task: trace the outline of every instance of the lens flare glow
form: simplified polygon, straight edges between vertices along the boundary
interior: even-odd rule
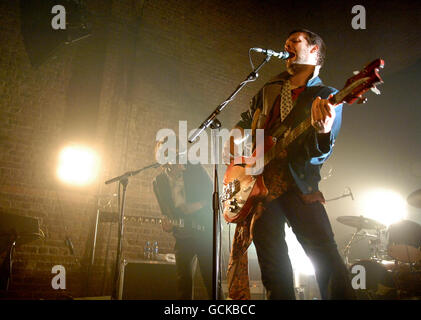
[[[399,194],[391,190],[383,189],[378,189],[366,193],[362,198],[362,213],[364,217],[368,218],[373,219],[383,224],[387,227],[392,224],[406,218],[407,212],[407,205],[405,199]]]
[[[314,268],[310,260],[304,251],[301,245],[296,238],[296,237],[291,228],[290,229],[286,224],[285,229],[285,237],[288,247],[288,252],[294,272],[307,275],[314,275],[315,273]]]
[[[59,158],[59,162],[57,172],[59,178],[63,181],[67,183],[82,186],[91,183],[97,176],[99,169],[99,157],[93,150],[87,147],[73,145],[64,148],[60,153]]]

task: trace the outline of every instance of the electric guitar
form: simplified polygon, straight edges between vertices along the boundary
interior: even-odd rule
[[[253,168],[256,164],[255,158],[256,154],[256,149],[251,158],[242,157],[231,162],[226,171],[223,182],[223,191],[221,197],[223,204],[223,214],[226,221],[230,223],[237,223],[243,221],[251,212],[257,200],[264,199],[268,194],[268,190],[265,185],[263,178],[263,174],[257,175],[248,175],[245,170]],[[355,75],[347,80],[343,89],[329,99],[330,104],[337,106],[343,103],[352,104],[357,101],[357,103],[364,103],[368,100],[362,95],[370,89],[377,94],[381,93],[375,86],[384,82],[379,75],[379,69],[384,67],[384,61],[381,59],[377,59],[367,65],[360,72],[354,72]],[[294,141],[311,126],[311,118],[309,117],[292,130],[288,130],[288,134],[278,140],[274,137],[269,136],[265,137],[262,153],[264,153],[264,167],[268,164],[290,145]]]

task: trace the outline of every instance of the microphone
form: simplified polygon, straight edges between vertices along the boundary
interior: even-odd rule
[[[294,56],[295,55],[286,51],[280,52],[276,52],[270,49],[255,48],[251,48],[252,51],[260,52],[265,54],[269,56],[273,56],[283,60],[287,59]]]
[[[353,201],[354,199],[354,197],[350,187],[346,187],[347,190],[348,188],[348,192],[349,191],[347,195],[349,195]]]

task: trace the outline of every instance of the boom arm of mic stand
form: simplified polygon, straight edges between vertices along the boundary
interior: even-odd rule
[[[199,127],[190,137],[188,141],[192,144],[202,132],[212,124],[216,117],[230,102],[234,100],[235,97],[242,88],[249,82],[255,81],[258,76],[258,72],[264,64],[270,60],[271,56],[267,55],[266,57],[258,67],[250,73],[244,81],[242,81],[232,94],[213,111],[212,113]]]
[[[326,200],[324,201],[327,202],[336,200],[350,196],[349,192],[348,194],[344,194],[340,196]]]
[[[136,175],[142,171],[151,168],[155,168],[160,166],[160,164],[159,163],[155,163],[134,171],[129,171],[125,173],[124,174],[111,179],[106,181],[105,184],[109,184],[117,181],[121,181],[128,178],[128,177]]]

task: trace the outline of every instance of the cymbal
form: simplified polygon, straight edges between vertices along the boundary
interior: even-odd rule
[[[384,229],[387,227],[386,226],[372,219],[366,218],[362,216],[342,216],[337,218],[337,221],[348,226],[350,226],[359,229]]]
[[[421,208],[421,189],[418,189],[409,195],[407,199],[408,204],[409,204],[417,208]]]

